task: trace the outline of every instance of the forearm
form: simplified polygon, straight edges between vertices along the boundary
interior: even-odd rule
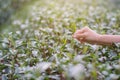
[[[99,44],[107,45],[111,45],[113,43],[119,43],[120,41],[120,35],[100,35],[100,37],[98,41],[101,43]]]

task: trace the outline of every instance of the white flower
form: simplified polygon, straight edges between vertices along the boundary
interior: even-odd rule
[[[36,43],[38,43],[36,41],[32,41],[31,44],[33,47],[36,47]]]
[[[25,24],[21,24],[20,27],[22,29],[24,29],[28,26]]]
[[[18,54],[19,57],[25,57],[27,55],[23,53],[24,54]]]
[[[9,40],[6,38],[5,38],[2,40],[6,43],[9,43]]]
[[[21,21],[19,20],[14,20],[12,24],[15,25],[20,25],[21,23]]]
[[[16,31],[16,35],[17,34],[21,35],[21,31]]]
[[[40,62],[42,63],[38,63],[34,68],[38,70],[40,70],[41,74],[43,72],[45,72],[45,70],[49,68],[51,65],[51,63],[49,62]]]
[[[94,51],[99,49],[99,46],[97,45],[90,45],[93,49]]]
[[[68,18],[65,18],[64,21],[67,22],[71,19]]]
[[[11,35],[14,33],[12,32],[7,33],[10,35]]]
[[[39,16],[35,16],[34,18],[37,22],[38,20],[39,22],[40,18]]]
[[[82,59],[86,56],[84,55],[77,55],[76,57],[75,55],[74,61],[77,62],[84,62]]]
[[[39,50],[33,50],[32,53],[34,57],[37,57],[38,51]]]
[[[107,58],[103,56],[104,57],[99,58],[98,60],[102,62],[104,62]]]
[[[16,40],[15,43],[16,43],[16,47],[21,45],[23,41],[24,40]]]
[[[0,51],[0,58],[3,54],[2,51]]]
[[[40,34],[39,30],[35,30],[34,33],[36,36],[40,36]]]
[[[38,76],[40,77],[36,78],[36,80],[44,80],[44,76]]]
[[[17,52],[17,50],[11,49],[9,49],[10,53],[12,54],[16,54]]]
[[[74,66],[71,66],[69,69],[69,74],[68,72],[69,76],[70,76],[74,78],[76,79],[74,80],[83,80],[84,79],[85,69],[83,65],[82,64],[78,64]]]
[[[108,72],[106,71],[102,71],[102,72],[104,75],[108,75]]]
[[[34,69],[34,67],[27,66],[25,67],[20,68],[22,69],[18,68],[23,72],[28,71],[33,71]]]
[[[48,10],[47,13],[48,15],[52,13],[52,11]]]
[[[94,66],[93,65],[89,63],[88,65],[87,63],[87,66],[90,71],[94,69]]]
[[[50,33],[54,30],[50,28],[47,28],[44,30]]]
[[[2,47],[5,48],[7,47],[7,44],[6,43],[2,43]]]
[[[119,75],[114,74],[110,74],[110,78],[114,80],[117,80],[119,77]]]
[[[119,64],[117,65],[113,65],[114,68],[120,70],[120,65]]]
[[[34,77],[32,74],[28,73],[29,74],[25,74],[25,77],[29,80],[33,77]]]
[[[45,20],[41,20],[41,23],[45,23],[46,21]]]
[[[112,66],[108,65],[107,66],[107,70],[111,70],[112,68]]]

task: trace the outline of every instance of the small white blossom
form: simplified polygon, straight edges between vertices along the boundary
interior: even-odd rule
[[[25,24],[21,24],[20,27],[22,29],[24,29],[28,26]]]
[[[40,34],[39,30],[35,30],[34,33],[36,36],[40,36]]]
[[[113,65],[114,68],[120,70],[120,64],[116,65]]]
[[[16,35],[17,34],[21,35],[21,31],[16,31]]]
[[[106,60],[107,58],[103,56],[104,57],[100,57],[98,60],[102,62]]]
[[[25,74],[25,77],[29,80],[33,77],[34,77],[32,74],[28,73],[29,74]]]
[[[14,20],[12,24],[16,25],[20,25],[21,23],[21,21],[19,20]]]
[[[7,47],[7,44],[6,43],[2,43],[2,47],[5,48]]]
[[[38,43],[36,41],[32,41],[31,44],[33,47],[36,47],[36,43]]]
[[[112,68],[112,66],[108,65],[107,66],[107,70],[111,70]]]
[[[106,75],[110,74],[106,71],[103,71],[101,72],[105,75]]]
[[[75,80],[83,80],[84,79],[85,69],[83,65],[82,64],[78,64],[74,66],[71,66],[69,69],[69,76],[75,78]]]
[[[110,78],[114,80],[117,80],[119,77],[119,75],[114,74],[110,74]]]
[[[15,43],[16,43],[16,47],[22,45],[23,40],[16,40]]]
[[[3,54],[2,51],[0,51],[0,58]]]
[[[6,38],[5,38],[2,40],[6,43],[9,43],[9,40]]]
[[[82,59],[86,56],[84,55],[77,55],[76,57],[75,55],[74,61],[77,62],[83,62],[83,60]]]
[[[32,53],[34,57],[37,57],[38,55],[38,50],[33,50]]]
[[[42,63],[38,63],[34,68],[38,70],[42,73],[42,72],[46,72],[44,71],[49,68],[51,65],[51,63],[49,62],[40,62]]]

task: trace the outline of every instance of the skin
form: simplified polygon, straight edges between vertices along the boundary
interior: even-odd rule
[[[88,27],[85,27],[81,29],[76,31],[73,35],[73,39],[74,38],[81,42],[82,43],[87,43],[101,45],[112,45],[112,43],[119,43],[120,41],[120,35],[105,35],[99,34],[92,30]]]

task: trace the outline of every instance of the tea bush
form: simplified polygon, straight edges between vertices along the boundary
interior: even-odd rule
[[[14,16],[12,24],[10,24],[11,28],[12,31],[8,32],[4,32],[4,34],[0,34],[0,75],[2,80],[119,80],[120,78],[120,45],[115,43],[113,46],[105,46],[85,44],[81,44],[76,40],[72,39],[72,35],[76,30],[81,28],[85,26],[88,26],[97,32],[103,34],[120,34],[120,15],[120,11],[115,9],[111,7],[112,5],[113,4],[108,1],[100,0],[101,1],[95,0],[42,0],[38,0],[33,4],[29,8],[29,10],[27,14],[29,15],[27,18],[23,19],[24,14],[19,15],[19,18],[18,16]]]

